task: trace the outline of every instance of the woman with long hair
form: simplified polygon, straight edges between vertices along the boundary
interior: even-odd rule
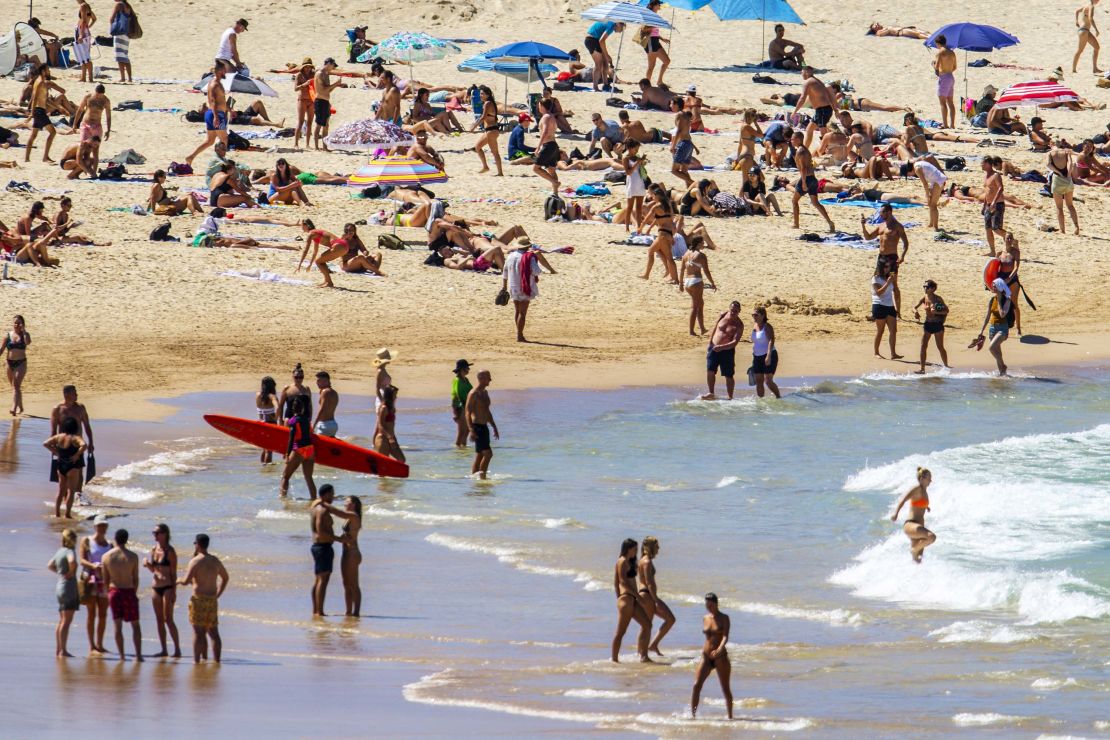
[[[44,440],[44,447],[49,450],[56,459],[59,484],[55,507],[55,517],[61,517],[61,504],[65,501],[65,517],[70,518],[75,495],[81,487],[83,471],[85,464],[84,453],[87,446],[80,434],[80,423],[76,417],[66,416],[59,425],[59,433]]]
[[[647,653],[650,634],[651,623],[637,590],[636,581],[638,571],[637,562],[638,543],[630,538],[622,541],[620,555],[614,568],[614,586],[617,598],[618,624],[611,648],[611,662],[619,662],[619,652],[623,638],[631,621],[634,620],[641,626],[636,648],[642,662],[652,662]]]
[[[159,523],[152,532],[155,542],[148,559],[144,560],[144,565],[152,574],[152,605],[156,620],[158,634],[161,645],[161,652],[152,657],[164,657],[169,656],[167,642],[167,629],[174,645],[173,657],[181,657],[178,629],[174,620],[174,608],[176,601],[177,572],[178,560],[176,550],[170,543],[170,528],[164,523]]]
[[[13,390],[13,404],[9,414],[14,416],[23,413],[22,390],[22,384],[27,372],[27,349],[31,343],[31,338],[26,329],[25,321],[23,315],[15,315],[13,321],[13,328],[6,333],[3,344],[0,344],[0,355],[7,351],[7,374],[9,382]]]
[[[646,270],[641,278],[647,280],[650,276],[656,256],[663,262],[669,284],[678,285],[677,273],[672,251],[674,241],[675,225],[674,221],[675,213],[674,204],[667,189],[659,183],[654,183],[647,189],[653,198],[648,213],[649,217],[658,230],[657,236],[648,249]]]
[[[659,646],[660,642],[673,626],[676,620],[668,606],[658,595],[655,577],[656,573],[654,561],[660,551],[659,541],[653,536],[644,537],[641,547],[641,557],[638,564],[638,570],[640,586],[639,591],[640,602],[644,607],[650,622],[657,615],[664,621],[655,637],[649,644],[649,650],[653,650],[658,655],[662,656]]]
[[[277,424],[278,404],[278,398],[275,379],[270,376],[265,376],[261,381],[260,389],[256,394],[256,410],[260,421],[271,424]],[[264,449],[261,453],[260,462],[264,464],[272,463],[272,452]]]
[[[896,521],[902,508],[909,501],[911,508],[911,516],[902,527],[910,542],[911,557],[917,564],[922,561],[924,549],[936,541],[936,535],[925,527],[925,513],[931,511],[928,493],[928,488],[932,481],[931,472],[926,468],[918,467],[916,472],[917,484],[903,495],[899,500],[891,517],[891,521]]]
[[[362,557],[358,542],[358,537],[362,523],[362,503],[358,496],[349,496],[345,507],[346,511],[353,514],[343,526],[341,561],[341,571],[346,603],[346,616],[360,617],[361,601],[361,590],[359,582],[359,569],[362,561]]]
[[[687,241],[688,250],[681,260],[678,291],[689,293],[691,300],[691,309],[689,319],[689,332],[691,336],[699,336],[695,332],[695,322],[703,336],[706,332],[704,317],[704,290],[706,286],[716,292],[717,288],[708,265],[708,259],[702,250],[705,241],[699,236],[694,236]]]
[[[390,384],[382,392],[381,403],[377,411],[377,425],[375,430],[374,441],[376,451],[400,461],[404,463],[405,457],[395,436],[396,406],[397,388]]]
[[[271,203],[278,203],[288,205],[312,205],[303,188],[303,184],[285,158],[280,158],[276,161],[274,170],[270,171],[268,196]]]
[[[481,127],[482,133],[474,148],[482,162],[482,168],[479,173],[489,172],[489,167],[483,147],[488,148],[497,169],[497,176],[503,176],[503,169],[500,155],[497,148],[497,143],[500,129],[498,123],[498,109],[492,90],[486,85],[478,87],[482,108],[480,116],[476,121],[474,127]]]

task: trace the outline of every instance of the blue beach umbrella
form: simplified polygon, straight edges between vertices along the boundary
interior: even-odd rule
[[[923,44],[930,48],[936,48],[935,38],[944,35],[949,49],[965,50],[964,78],[965,86],[965,99],[967,95],[967,51],[988,52],[1019,44],[1020,40],[1011,34],[992,26],[967,22],[960,22],[943,26],[931,35]]]
[[[553,46],[533,41],[521,41],[498,47],[481,55],[488,59],[497,60],[537,61],[548,60],[559,60],[564,61],[572,59],[569,54]]]
[[[766,48],[765,31],[765,23],[768,21],[806,25],[787,0],[663,0],[664,3],[676,8],[692,11],[708,6],[721,21],[743,20],[759,20],[763,22],[762,35],[763,33],[762,47]],[[642,5],[646,5],[649,0],[640,0]]]
[[[457,70],[465,72],[494,72],[526,83],[530,75],[537,70],[541,73],[548,74],[557,72],[558,68],[550,64],[538,64],[534,65],[530,62],[495,61],[480,54],[469,58],[457,65]]]

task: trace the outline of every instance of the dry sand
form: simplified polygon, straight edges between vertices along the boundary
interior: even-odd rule
[[[114,402],[97,404],[97,415],[153,415],[157,410],[130,401],[191,389],[252,386],[264,373],[283,378],[295,361],[330,370],[350,388],[370,378],[373,351],[388,345],[403,355],[393,374],[406,395],[442,394],[457,356],[496,370],[498,386],[598,386],[640,383],[701,383],[704,340],[686,335],[687,297],[655,277],[641,282],[645,249],[609,243],[625,236],[621,226],[549,224],[542,219],[543,182],[513,166],[502,180],[479,174],[472,134],[432,141],[446,157],[451,182],[434,188],[460,214],[523,224],[535,241],[546,246],[574,245],[576,254],[551,258],[559,274],[542,278],[542,298],[532,307],[528,335],[538,343],[515,343],[510,310],[493,306],[500,278],[424,267],[423,230],[401,229],[414,251],[386,253],[384,279],[338,274],[334,291],[217,276],[227,270],[264,270],[295,278],[292,253],[201,249],[146,241],[149,231],[163,219],[108,211],[146,201],[149,184],[67,183],[59,169],[34,160],[0,176],[71,191],[82,232],[114,246],[61,248],[58,271],[20,266],[13,271],[23,287],[0,286],[0,315],[23,314],[34,339],[26,387],[29,412],[43,413],[63,382],[77,382],[86,398],[111,395]],[[491,46],[527,37],[581,49],[583,2],[533,5],[439,1],[396,4],[242,3],[232,10],[207,2],[137,7],[146,33],[131,46],[135,78],[198,78],[214,53],[221,30],[240,14],[252,20],[240,43],[241,55],[257,74],[304,57],[345,56],[342,30],[358,22],[371,25],[371,39],[403,29],[489,40],[447,60],[416,65],[417,80],[503,87],[498,76],[459,73],[454,64]],[[721,249],[709,256],[721,292],[706,294],[709,322],[736,297],[747,307],[770,300],[785,376],[844,374],[880,369],[907,373],[912,366],[871,359],[868,286],[876,253],[796,241],[788,218],[740,218],[705,222]],[[1076,38],[1069,6],[988,2],[969,8],[936,2],[894,4],[881,11],[800,0],[794,5],[810,25],[790,28],[787,35],[807,45],[810,63],[829,70],[824,80],[850,79],[861,96],[911,106],[924,117],[938,117],[929,52],[919,41],[865,37],[871,19],[932,29],[948,21],[969,20],[999,24],[1022,39],[1021,45],[988,55],[993,62],[1069,71]],[[1079,188],[1083,237],[1041,233],[1037,221],[1055,224],[1055,209],[1034,184],[1007,182],[1006,190],[1036,205],[1030,210],[1008,209],[1007,224],[1022,239],[1024,281],[1041,310],[1024,314],[1025,331],[1054,341],[1005,345],[1012,368],[1107,358],[1110,348],[1104,328],[1108,191]],[[759,96],[799,90],[797,75],[773,72],[786,86],[754,85],[751,72],[728,71],[727,66],[761,59],[759,23],[721,23],[707,10],[694,14],[679,11],[668,82],[677,90],[695,82],[708,104],[758,106]],[[988,366],[990,357],[963,349],[983,321],[982,246],[933,243],[931,231],[910,229],[911,251],[900,276],[907,319],[925,278],[934,278],[951,308],[947,343],[954,366]],[[148,159],[133,171],[145,174],[184,158],[200,140],[200,126],[168,113],[118,112],[103,157],[133,147]],[[100,49],[111,100],[141,99],[147,107],[195,107],[203,100],[185,84],[117,84],[111,48]],[[346,188],[312,187],[312,209],[282,209],[281,217],[308,216],[332,231],[379,210],[372,202],[352,200]],[[300,168],[348,173],[364,161],[362,155],[283,151],[238,153],[236,160],[266,168],[282,153]],[[1012,149],[985,149],[966,144],[938,144],[934,151],[968,156],[970,168],[953,179],[961,184],[981,184],[976,156],[996,152],[1027,169],[1044,165],[1020,138]],[[1106,112],[1043,112],[1049,127],[1074,141],[1104,129]],[[728,135],[696,138],[704,162],[719,163],[736,148],[737,119],[718,115],[706,121]],[[953,202],[942,210],[941,224],[962,239],[983,239],[978,207]],[[347,88],[333,95],[337,124],[365,117],[378,92]],[[968,70],[973,97],[988,82],[998,86],[1045,76],[1044,72],[989,68]],[[594,109],[616,118],[600,93],[561,93],[560,98],[581,130]],[[75,14],[74,3],[50,0],[34,7],[44,26],[65,36]],[[0,193],[0,219],[10,224],[27,210],[34,196]],[[646,68],[642,49],[625,39],[621,77],[636,80]],[[290,82],[272,82],[282,97],[266,100],[273,118],[295,117]],[[675,187],[665,147],[647,146],[651,176]],[[224,231],[264,238],[297,236],[294,228],[226,225]],[[1064,80],[1094,102],[1108,99],[1088,71]],[[832,208],[838,227],[858,231],[859,208]],[[92,89],[64,71],[58,80],[75,102]],[[900,349],[914,355],[921,329],[903,322]],[[106,33],[112,3],[96,0],[97,34]],[[183,237],[200,223],[197,217],[173,218],[173,234]],[[468,196],[518,199],[514,206],[462,203]],[[710,174],[725,190],[739,190],[738,173]],[[598,179],[597,173],[564,173],[563,182],[572,186]],[[921,194],[916,180],[883,185],[905,195]],[[647,125],[670,126],[669,115],[634,112]],[[802,228],[819,231],[822,219],[803,205]],[[0,79],[0,98],[16,98],[21,84]],[[899,113],[869,113],[872,123],[901,123]],[[57,158],[77,137],[58,136],[52,154]],[[899,212],[906,221],[926,221],[924,208]],[[523,101],[523,85],[509,82],[509,101]],[[363,240],[372,245],[382,228],[362,227]],[[23,157],[20,149],[0,153],[0,160]],[[195,176],[172,181],[184,186],[202,184]]]

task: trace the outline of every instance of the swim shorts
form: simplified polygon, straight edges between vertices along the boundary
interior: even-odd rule
[[[39,130],[51,125],[52,125],[45,109],[41,107],[35,107],[33,110],[33,116],[32,125],[33,129]]]
[[[923,325],[924,332],[927,334],[936,334],[944,331],[944,321],[925,321]]]
[[[690,140],[682,140],[676,144],[673,154],[673,163],[678,164],[689,164],[693,156],[694,146]]]
[[[109,589],[108,598],[113,619],[117,621],[130,622],[136,622],[139,618],[139,605],[135,588],[117,588],[113,587]]]
[[[941,98],[951,98],[954,92],[955,80],[953,73],[945,73],[937,77],[937,95]]]
[[[646,50],[649,53],[656,53],[662,50],[662,43],[660,37],[650,37],[648,42],[648,46]]]
[[[492,449],[491,444],[489,426],[485,424],[473,424],[472,428],[475,438],[475,450],[479,453]]]
[[[332,438],[336,437],[338,429],[337,422],[334,420],[318,421],[314,429],[314,433],[321,436],[332,437]]]
[[[772,350],[769,357],[766,355],[753,355],[752,372],[755,374],[773,375],[776,371],[778,362],[778,357],[777,350]]]
[[[227,129],[227,116],[226,112],[222,111],[217,112],[210,109],[205,112],[205,123],[207,131],[223,131]]]
[[[819,195],[819,183],[817,179],[814,175],[807,175],[804,179],[800,179],[795,185],[796,192],[803,195],[807,194],[813,196]]]
[[[833,110],[832,106],[823,106],[815,109],[813,119],[818,127],[825,127],[831,119],[833,114]]]
[[[317,180],[317,176],[315,174],[306,172],[300,172],[296,177],[296,179],[305,185],[312,185],[316,184]]]
[[[875,320],[883,320],[887,318],[893,318],[897,316],[897,312],[895,306],[887,306],[877,303],[872,303],[872,318]]]
[[[331,573],[333,570],[334,554],[333,544],[329,543],[314,543],[311,547],[311,551],[314,562],[314,573],[318,575],[326,573]]]
[[[560,152],[557,142],[550,141],[542,145],[535,156],[536,164],[541,167],[553,167],[558,163],[560,156]]]
[[[331,107],[330,100],[325,100],[317,98],[314,103],[314,113],[316,126],[327,126],[331,113]]]
[[[601,53],[601,48],[599,40],[597,38],[587,35],[584,40],[584,45],[586,49],[590,54]]]
[[[707,352],[707,356],[706,367],[708,372],[716,373],[719,371],[723,377],[730,378],[734,376],[735,366],[735,347],[723,350],[713,350],[711,344]]]
[[[215,596],[194,595],[190,598],[189,607],[189,621],[192,626],[206,630],[213,629],[218,626],[218,602]]]
[[[1005,202],[1000,200],[991,206],[985,204],[982,211],[984,218],[984,223],[987,230],[1003,230],[1004,217],[1005,211]]]
[[[82,143],[90,141],[93,137],[97,137],[103,139],[103,134],[102,125],[97,122],[82,122],[80,129],[80,140]]]
[[[887,272],[891,274],[897,275],[899,267],[898,260],[898,255],[895,253],[878,254],[876,265],[877,269],[881,269],[885,266]]]

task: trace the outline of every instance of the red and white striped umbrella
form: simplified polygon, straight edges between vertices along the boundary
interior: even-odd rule
[[[1056,81],[1031,81],[1016,84],[1009,87],[997,98],[996,106],[1002,108],[1010,108],[1026,106],[1031,107],[1054,103],[1078,102],[1079,96],[1076,92]]]

